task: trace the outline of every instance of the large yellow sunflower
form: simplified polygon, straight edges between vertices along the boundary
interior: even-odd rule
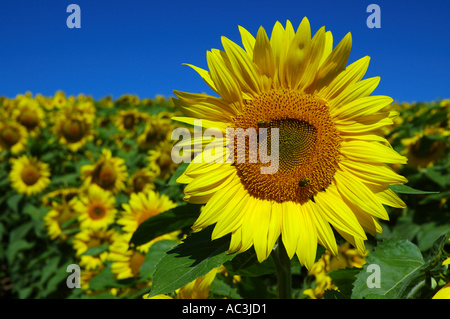
[[[80,228],[105,229],[115,221],[117,211],[115,207],[116,202],[114,197],[111,192],[103,189],[95,184],[91,184],[87,190],[87,194],[80,195],[74,206],[75,211],[79,214]]]
[[[27,157],[25,154],[20,157],[11,159],[12,167],[9,176],[12,187],[19,193],[26,194],[28,197],[42,192],[50,183],[50,172],[49,165],[39,160],[35,157]]]
[[[406,163],[406,159],[391,148],[387,140],[381,136],[380,128],[392,124],[396,113],[379,111],[393,102],[391,97],[370,95],[379,83],[379,76],[362,80],[369,63],[368,55],[347,66],[352,40],[350,32],[333,48],[333,35],[323,27],[312,37],[308,19],[304,18],[296,32],[289,20],[284,28],[280,22],[275,23],[270,39],[261,26],[255,38],[244,28],[239,27],[244,49],[223,36],[222,41],[225,51],[214,49],[206,53],[209,71],[192,66],[219,97],[203,94],[174,91],[177,97],[174,102],[187,116],[173,119],[193,125],[201,118],[203,128],[216,128],[225,136],[234,130],[237,136],[253,131],[259,132],[258,153],[255,162],[254,148],[244,141],[234,143],[236,138],[223,139],[223,154],[236,154],[245,149],[245,162],[235,156],[230,158],[204,151],[195,158],[178,181],[185,184],[185,201],[206,204],[193,228],[197,232],[215,223],[212,240],[231,233],[230,252],[245,251],[253,245],[259,261],[266,259],[280,236],[290,259],[296,253],[304,266],[311,268],[316,255],[317,242],[324,246],[336,256],[338,249],[332,227],[363,253],[366,231],[374,235],[382,230],[376,218],[389,219],[383,204],[396,207],[405,207],[404,203],[386,185],[407,183],[405,178],[397,174],[385,164]]]

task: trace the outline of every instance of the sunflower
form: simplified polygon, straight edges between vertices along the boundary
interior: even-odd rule
[[[34,195],[42,192],[50,183],[50,172],[49,165],[39,160],[35,157],[30,157],[23,155],[18,158],[11,158],[12,165],[9,177],[12,186],[18,193],[25,194],[28,196]]]
[[[95,229],[83,229],[74,236],[73,243],[73,247],[76,251],[76,256],[81,259],[79,265],[89,270],[99,269],[104,263],[108,258],[109,253],[107,249],[97,255],[83,255],[87,250],[94,247],[98,247],[102,245],[109,245],[113,243],[116,237],[121,235],[115,230],[111,229],[107,230],[107,231]]]
[[[125,188],[125,183],[127,179],[128,175],[127,169],[125,165],[125,161],[121,158],[117,157],[112,157],[112,152],[108,149],[102,149],[102,156],[95,164],[82,166],[81,171],[81,176],[83,180],[83,185],[86,187],[92,184],[96,184],[106,190],[111,191],[116,194]]]
[[[408,166],[412,166],[418,168],[427,168],[432,167],[435,163],[444,158],[450,145],[448,141],[448,136],[450,136],[450,131],[444,128],[431,126],[427,126],[422,132],[415,132],[414,136],[402,139],[401,142],[405,147],[402,153],[406,154],[408,158]]]
[[[203,94],[174,91],[177,98],[173,102],[189,117],[178,117],[173,119],[193,125],[201,118],[202,128],[214,128],[224,135],[235,132],[234,138],[222,139],[223,154],[235,154],[234,157],[210,156],[203,151],[190,164],[178,181],[187,185],[184,191],[186,201],[206,205],[193,227],[194,232],[215,224],[212,240],[231,233],[230,252],[244,252],[253,245],[260,262],[267,258],[279,236],[290,259],[295,253],[303,265],[310,268],[314,262],[318,242],[335,255],[339,252],[331,225],[348,241],[363,252],[367,232],[374,235],[382,230],[376,218],[389,219],[383,204],[398,207],[406,206],[388,187],[389,184],[401,184],[408,181],[386,165],[394,163],[406,163],[406,158],[394,151],[380,132],[381,127],[392,124],[397,113],[380,111],[392,102],[392,98],[385,96],[369,96],[379,83],[379,77],[362,80],[369,63],[367,56],[347,66],[352,40],[350,32],[333,48],[333,35],[323,27],[312,37],[308,19],[304,18],[296,32],[288,20],[285,28],[277,21],[269,39],[263,27],[259,29],[255,39],[246,29],[239,27],[244,49],[223,36],[222,41],[225,51],[214,49],[206,53],[209,71],[192,66],[219,97]],[[254,148],[243,142],[234,143],[239,131],[250,134],[252,130],[259,133],[259,154],[254,162]],[[236,153],[243,150],[247,160],[237,160]]]
[[[44,111],[36,100],[27,96],[23,96],[18,99],[17,107],[13,110],[11,115],[14,120],[26,128],[29,135],[33,137],[37,136],[40,132],[42,128],[46,126],[45,119],[45,115]]]
[[[50,208],[50,210],[44,217],[44,222],[46,226],[49,237],[53,240],[59,237],[63,240],[67,240],[67,235],[63,233],[63,229],[68,228],[70,223],[70,228],[74,228],[74,224],[70,222],[78,218],[76,211],[74,210],[74,206],[78,192],[78,188],[69,188],[67,189],[61,189],[45,194],[42,198],[42,204]]]
[[[74,206],[75,211],[79,214],[79,220],[81,228],[102,229],[104,230],[115,221],[117,211],[115,207],[116,202],[114,197],[111,192],[105,190],[94,183],[87,188],[87,194],[80,195]]]
[[[178,164],[173,161],[171,155],[173,145],[173,141],[163,141],[154,149],[148,151],[149,156],[146,158],[149,163],[149,170],[153,172],[158,177],[163,180],[168,180],[173,174],[177,170]]]
[[[93,141],[93,125],[89,118],[77,112],[70,112],[67,107],[66,111],[57,114],[54,119],[55,123],[54,128],[54,133],[58,138],[60,143],[66,146],[71,152],[76,152],[80,149],[89,141]]]
[[[161,142],[168,140],[170,132],[174,128],[172,124],[170,119],[161,117],[159,113],[158,115],[152,115],[147,119],[147,123],[145,127],[144,132],[138,136],[136,140],[139,148],[142,151],[147,151],[157,146]]]
[[[160,195],[156,192],[152,190],[148,190],[147,192],[132,193],[128,203],[122,204],[123,210],[120,217],[116,223],[123,226],[123,231],[129,233],[133,233],[144,220],[176,207],[175,203],[171,201],[167,195]]]
[[[10,150],[10,151],[14,156],[26,150],[28,139],[28,134],[26,128],[18,123],[10,120],[0,121],[0,151]]]
[[[128,188],[127,192],[131,194],[132,193],[146,192],[155,188],[153,181],[155,177],[155,173],[151,171],[147,168],[143,168],[138,170],[129,178],[128,183]]]
[[[137,125],[143,121],[147,120],[149,117],[149,115],[138,111],[137,109],[130,109],[128,110],[120,110],[117,114],[116,118],[115,125],[120,131],[132,131],[136,129]]]

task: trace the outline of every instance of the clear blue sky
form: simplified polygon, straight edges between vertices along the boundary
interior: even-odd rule
[[[323,0],[313,1],[259,0],[222,1],[170,0],[163,1],[141,0],[116,1],[110,0],[1,0],[0,5],[0,95],[11,97],[29,91],[50,96],[60,89],[72,96],[82,93],[98,98],[110,95],[116,98],[125,93],[137,94],[140,98],[153,97],[157,94],[171,96],[174,89],[191,92],[208,92],[207,86],[194,71],[181,63],[189,63],[206,68],[206,51],[215,48],[223,49],[219,38],[223,35],[240,44],[239,24],[255,35],[261,24],[269,33],[277,20],[283,23],[288,19],[297,27],[304,16],[308,17],[314,34],[323,25],[334,34],[335,44],[348,32],[352,33],[353,45],[349,63],[367,54],[372,58],[366,77],[381,75],[381,83],[374,93],[390,95],[397,101],[428,101],[440,98],[450,98],[450,0],[417,1],[413,0]],[[73,2],[81,7],[81,29],[70,29],[66,26],[67,6]],[[370,29],[366,26],[367,6],[373,2],[381,7],[381,29]]]

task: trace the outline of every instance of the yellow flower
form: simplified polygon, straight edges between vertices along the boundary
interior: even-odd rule
[[[50,239],[55,239],[59,237],[63,240],[67,240],[67,235],[63,233],[62,226],[71,220],[78,217],[78,216],[74,209],[74,205],[76,201],[76,197],[78,194],[78,188],[69,188],[54,191],[46,194],[42,197],[42,203],[50,208],[50,211],[45,215],[44,220]]]
[[[54,120],[56,122],[54,126],[55,135],[59,138],[59,142],[64,145],[66,145],[69,150],[73,152],[77,152],[80,149],[89,141],[93,140],[93,126],[90,120],[86,117],[80,114],[68,112],[64,112],[57,115]]]
[[[167,195],[160,195],[156,192],[152,190],[148,190],[147,192],[131,193],[129,203],[122,204],[123,210],[121,213],[121,217],[118,219],[117,224],[122,225],[124,232],[133,233],[144,220],[176,207],[175,203],[171,201]]]
[[[450,299],[450,283],[448,283],[438,291],[432,298],[433,299]]]
[[[125,233],[115,238],[115,239],[109,248],[109,253],[108,260],[113,261],[111,265],[111,271],[116,275],[117,279],[124,279],[134,277],[138,277],[142,263],[144,263],[145,255],[150,247],[150,245],[146,244],[135,249],[130,246],[129,242],[133,233]]]
[[[120,110],[117,114],[115,125],[120,131],[132,131],[136,129],[136,127],[139,123],[148,119],[149,115],[138,111],[137,109],[131,109],[129,110]]]
[[[76,251],[76,256],[81,258],[79,265],[87,269],[88,270],[92,270],[100,268],[108,258],[108,250],[106,250],[97,255],[83,255],[88,249],[102,245],[109,245],[113,243],[116,237],[121,235],[115,230],[113,229],[106,230],[92,229],[83,229],[74,236],[73,243],[73,247]]]
[[[382,230],[376,218],[389,219],[383,204],[400,208],[406,205],[386,185],[406,183],[406,179],[393,171],[385,164],[406,163],[406,159],[391,148],[388,142],[379,132],[382,127],[393,124],[393,119],[398,113],[380,111],[392,102],[392,98],[385,96],[369,96],[379,83],[379,76],[362,80],[369,63],[368,55],[347,66],[352,40],[350,32],[333,48],[333,35],[323,27],[312,38],[308,19],[304,18],[296,32],[288,20],[285,28],[277,21],[269,38],[261,26],[255,38],[244,28],[239,28],[244,48],[222,36],[223,51],[214,49],[206,53],[209,71],[191,66],[220,97],[203,94],[174,91],[177,98],[173,101],[188,117],[177,117],[173,119],[192,125],[201,118],[203,129],[214,128],[224,136],[234,130],[236,137],[244,137],[235,144],[236,138],[222,139],[216,137],[215,145],[221,145],[223,155],[209,155],[205,151],[197,156],[178,181],[185,184],[185,200],[193,203],[206,204],[193,229],[197,232],[215,223],[212,240],[232,233],[229,252],[244,252],[253,245],[259,261],[266,260],[280,235],[290,259],[295,253],[303,265],[310,269],[314,261],[318,242],[335,255],[338,251],[332,227],[338,231],[346,240],[363,252],[367,232],[374,234]],[[260,142],[256,139],[245,144],[245,133],[259,132]],[[237,161],[238,150],[244,152],[245,160]],[[226,157],[227,151],[235,156]]]
[[[50,183],[50,170],[48,164],[40,161],[35,157],[27,157],[25,154],[20,157],[11,159],[12,167],[9,176],[13,188],[19,193],[25,194],[28,196],[34,195],[42,192]]]
[[[308,276],[314,276],[316,286],[313,288],[306,289],[303,293],[313,299],[318,299],[323,298],[323,295],[326,290],[332,289],[339,290],[332,281],[331,277],[327,275],[330,272],[339,269],[349,267],[354,267],[361,268],[366,262],[364,258],[368,255],[367,251],[362,255],[358,250],[350,248],[349,243],[345,243],[343,246],[339,247],[338,255],[334,256],[328,251],[314,264],[308,272]]]
[[[162,118],[160,114],[156,115],[153,115],[148,118],[146,126],[143,133],[138,136],[136,140],[141,151],[146,151],[152,148],[157,146],[159,143],[168,139],[171,132],[172,125],[171,124],[171,120],[167,118]]]
[[[153,181],[155,177],[155,173],[146,168],[142,168],[144,169],[140,169],[133,174],[128,181],[128,193],[133,193],[146,192],[155,188]]]
[[[79,221],[82,228],[100,229],[104,230],[115,221],[117,211],[115,207],[116,202],[114,197],[111,192],[105,190],[98,186],[99,185],[91,184],[87,190],[87,194],[80,195],[74,206],[75,211],[79,214]]]
[[[173,141],[163,141],[155,149],[147,151],[149,155],[147,159],[149,163],[149,170],[155,173],[156,176],[163,180],[168,180],[173,174],[176,170],[179,165],[172,160],[171,153],[173,145]]]
[[[37,136],[40,132],[42,128],[46,126],[45,119],[45,114],[43,110],[39,104],[35,99],[26,96],[22,96],[18,101],[17,107],[12,111],[12,118],[26,128],[29,135],[33,137]]]
[[[10,150],[13,155],[16,155],[26,150],[27,143],[28,139],[28,134],[26,128],[16,122],[12,121],[2,121],[0,124],[0,151]]]
[[[405,147],[403,152],[408,158],[408,166],[412,166],[418,168],[428,168],[433,166],[438,161],[444,158],[450,145],[450,142],[442,140],[434,140],[429,138],[428,136],[450,136],[450,131],[443,128],[431,126],[427,126],[422,132],[416,132],[413,137],[405,138],[400,141]]]
[[[92,184],[96,184],[106,190],[112,191],[115,195],[125,188],[125,183],[127,179],[128,175],[124,159],[117,157],[112,157],[112,152],[108,149],[102,149],[102,156],[94,165],[84,165],[81,169],[81,176],[83,180],[83,185],[86,187]]]

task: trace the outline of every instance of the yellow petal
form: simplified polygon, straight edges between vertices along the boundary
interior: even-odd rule
[[[271,45],[269,41],[268,37],[263,27],[260,27],[257,34],[255,46],[253,56],[253,60],[258,67],[261,74],[269,78],[273,78],[275,73],[275,67],[274,58]]]
[[[301,264],[305,265],[307,269],[311,269],[312,266],[315,260],[317,248],[317,231],[315,226],[311,217],[310,211],[304,207],[304,205],[300,207],[300,224],[298,225],[300,234],[299,238],[296,252],[298,257]]]
[[[316,207],[325,219],[332,224],[334,228],[339,229],[353,236],[367,239],[363,229],[357,220],[354,214],[342,200],[332,185],[330,185],[325,192],[318,193],[315,197]]]
[[[213,81],[219,95],[228,103],[236,103],[242,106],[241,92],[238,84],[236,80],[234,75],[230,73],[230,71],[225,62],[220,51],[218,50],[207,51],[207,63],[210,70],[211,78]]]
[[[253,51],[255,44],[255,39],[251,33],[249,32],[244,28],[240,26],[238,26],[240,34],[241,34],[242,43],[247,53],[251,56],[253,56]]]
[[[368,116],[373,114],[379,111],[393,102],[393,98],[386,96],[368,96],[353,101],[349,103],[338,108],[333,108],[330,114],[334,117],[345,120],[350,119],[361,116]]]
[[[393,149],[386,146],[377,142],[369,142],[357,140],[353,140],[351,141],[343,141],[341,144],[341,151],[344,156],[348,158],[353,160],[366,162],[385,163],[396,163],[407,164],[407,157],[402,156]]]
[[[296,251],[298,242],[298,239],[300,235],[299,227],[301,221],[300,212],[300,205],[289,201],[282,204],[282,239],[287,253],[290,259],[292,258]]]
[[[234,76],[239,82],[241,87],[245,92],[253,94],[258,94],[260,91],[260,84],[259,75],[253,63],[251,56],[235,43],[225,37],[222,37],[222,44],[227,54],[233,69]]]
[[[344,170],[348,171],[357,177],[366,182],[377,184],[403,184],[409,182],[406,178],[394,172],[391,168],[384,164],[369,163],[365,163],[348,160],[343,160],[339,162],[340,168]]]

